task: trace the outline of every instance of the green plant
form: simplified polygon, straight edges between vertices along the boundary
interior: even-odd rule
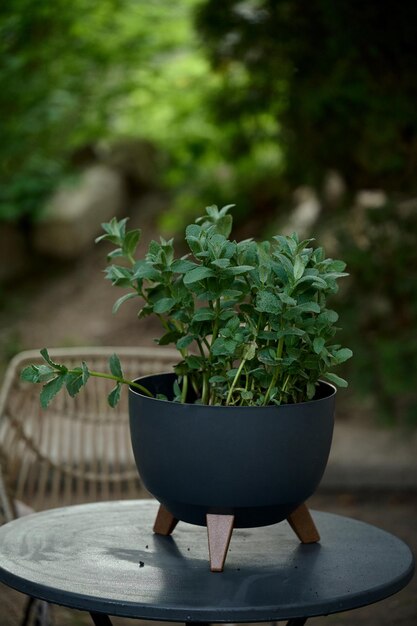
[[[113,306],[114,313],[128,299],[139,297],[144,301],[138,317],[154,315],[160,319],[165,333],[156,341],[161,345],[175,344],[182,358],[175,368],[178,377],[174,387],[175,401],[185,402],[191,389],[201,404],[247,406],[298,402],[313,398],[318,380],[323,377],[340,386],[347,386],[346,381],[328,370],[351,357],[351,350],[332,343],[338,314],[326,307],[327,296],[337,291],[337,280],[344,276],[345,262],[325,258],[323,249],[308,247],[312,240],[299,241],[296,233],[289,237],[278,235],[270,242],[257,243],[251,239],[238,242],[229,239],[233,219],[228,213],[231,204],[219,210],[216,206],[207,207],[205,215],[186,228],[185,239],[191,252],[176,259],[172,240],[151,241],[145,258],[136,261],[135,254],[140,237],[140,230],[126,230],[127,219],[102,224],[105,233],[96,240],[109,242],[116,247],[108,256],[110,263],[105,274],[113,285],[130,289]],[[117,356],[110,358],[110,374],[90,371],[85,363],[74,371],[52,361],[43,349],[44,365],[31,365],[23,370],[22,379],[34,382],[46,382],[40,396],[44,407],[63,386],[74,396],[92,375],[116,380],[116,386],[108,398],[112,407],[118,400],[122,383],[140,385],[125,380]],[[123,265],[112,262],[121,258]]]

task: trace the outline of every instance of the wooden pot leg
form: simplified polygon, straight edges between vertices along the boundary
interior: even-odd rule
[[[153,529],[154,533],[161,535],[167,536],[171,534],[177,525],[178,521],[163,505],[160,505],[156,518]]]
[[[208,542],[209,548],[210,568],[212,572],[222,572],[223,570],[226,557],[233,529],[234,519],[234,515],[229,515],[207,514],[206,518],[207,520]]]
[[[299,539],[303,543],[314,543],[320,541],[320,536],[308,509],[306,505],[302,503],[287,519],[291,527]]]

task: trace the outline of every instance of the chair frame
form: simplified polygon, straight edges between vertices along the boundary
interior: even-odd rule
[[[0,395],[0,504],[6,521],[17,517],[15,499],[37,510],[47,508],[39,489],[46,489],[49,478],[44,471],[38,482],[30,474],[30,465],[26,457],[30,454],[32,464],[41,463],[52,472],[61,472],[60,481],[65,483],[65,490],[70,491],[70,482],[85,480],[92,482],[101,480],[101,495],[95,487],[92,494],[66,494],[61,501],[66,504],[105,499],[113,499],[109,486],[115,486],[118,480],[137,481],[137,472],[128,438],[127,393],[116,410],[108,407],[106,397],[114,382],[101,379],[92,378],[74,399],[68,397],[65,391],[52,401],[47,410],[41,410],[39,402],[39,386],[20,381],[20,372],[27,364],[44,362],[38,351],[25,351],[15,356],[7,369]],[[91,362],[100,362],[100,368],[108,367],[107,362],[112,353],[117,353],[125,370],[131,378],[150,373],[169,370],[178,360],[178,354],[176,350],[156,348],[102,347],[56,348],[49,351],[51,358],[60,362],[80,365],[82,361]],[[110,448],[113,429],[122,432],[124,440],[122,452],[126,457],[126,467],[120,466],[115,472],[111,461],[101,462],[100,450],[90,450],[91,461],[85,460],[86,450],[79,450],[79,468],[74,443],[76,426],[79,439],[93,438],[92,446],[96,448],[99,435],[107,429],[110,433],[107,443]],[[66,448],[61,441],[50,441],[54,438],[71,439]],[[56,483],[53,488],[57,496],[59,487]],[[101,441],[101,447],[106,450],[106,441]],[[57,420],[62,422],[59,432]],[[80,447],[86,442],[81,441]]]

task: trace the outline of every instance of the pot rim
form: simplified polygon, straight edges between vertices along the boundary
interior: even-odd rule
[[[166,400],[150,397],[133,388],[129,384],[129,394],[140,397],[148,401],[178,406],[191,407],[202,407],[214,410],[222,410],[226,409],[230,410],[253,411],[261,409],[266,410],[276,410],[281,407],[293,407],[303,405],[316,404],[328,400],[336,395],[337,389],[333,384],[320,378],[317,382],[326,387],[331,391],[323,397],[316,399],[307,400],[302,402],[283,404],[279,405],[255,406],[237,406],[215,405],[199,404],[186,402],[184,403],[175,403],[171,400]],[[163,372],[150,374],[138,377],[132,381],[142,384],[143,380],[152,377],[170,375],[175,377],[175,373],[169,371],[167,372]]]

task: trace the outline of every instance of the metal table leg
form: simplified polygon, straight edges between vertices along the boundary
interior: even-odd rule
[[[108,615],[100,613],[92,612],[90,612],[90,614],[95,626],[112,626],[112,623]]]

